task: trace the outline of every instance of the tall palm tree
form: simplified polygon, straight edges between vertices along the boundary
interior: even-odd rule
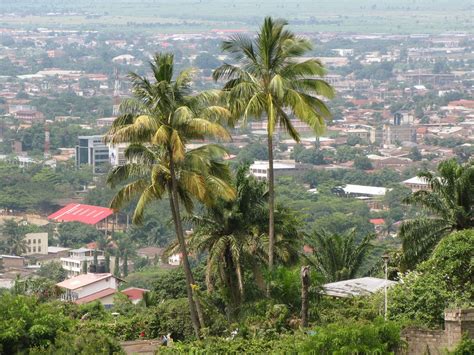
[[[248,167],[240,167],[236,173],[235,186],[237,197],[231,201],[220,200],[217,204],[207,208],[204,216],[192,216],[188,219],[193,223],[195,230],[188,239],[188,244],[191,250],[200,253],[207,253],[206,280],[208,291],[214,290],[214,282],[219,281],[229,301],[229,317],[234,319],[244,298],[244,285],[243,274],[245,270],[253,273],[258,287],[264,289],[263,280],[260,270],[268,259],[268,238],[265,231],[262,227],[268,218],[268,210],[266,206],[266,184],[257,180],[248,174]],[[295,221],[285,208],[278,208],[276,216],[276,244],[275,253],[278,259],[285,263],[290,263],[296,261],[298,257],[298,247],[296,247],[299,234]],[[170,245],[170,251],[174,251],[177,245]]]
[[[356,240],[355,230],[353,229],[344,234],[330,234],[325,231],[314,231],[305,242],[313,249],[313,255],[308,257],[309,260],[323,276],[327,282],[332,282],[350,279],[355,277],[372,246],[371,241],[376,236],[372,234],[366,235],[358,244]]]
[[[180,203],[190,212],[193,208],[193,197],[210,206],[218,195],[225,199],[232,199],[236,195],[227,182],[230,178],[230,173],[226,164],[222,163],[223,149],[215,145],[208,145],[192,150],[187,150],[186,145],[192,139],[203,139],[207,137],[230,139],[230,134],[216,121],[228,117],[228,111],[220,106],[212,104],[219,98],[219,92],[206,92],[191,96],[191,87],[192,71],[188,70],[181,72],[174,79],[173,54],[157,54],[150,64],[153,74],[154,82],[131,72],[129,76],[132,82],[133,98],[124,101],[121,106],[121,114],[115,121],[106,137],[106,141],[112,144],[130,143],[126,150],[127,164],[114,168],[109,175],[108,182],[112,185],[127,182],[118,192],[110,205],[114,208],[119,208],[126,202],[139,195],[133,218],[134,223],[141,223],[146,206],[154,200],[168,196],[174,225],[182,256],[187,283],[187,293],[194,330],[197,337],[203,321],[199,303],[193,299],[192,287],[194,280],[188,260],[181,218]]]
[[[214,80],[227,80],[223,89],[227,95],[232,112],[237,116],[241,116],[245,122],[250,117],[260,118],[264,116],[268,119],[267,128],[269,163],[268,184],[269,194],[268,198],[269,210],[268,232],[269,240],[268,263],[270,271],[273,267],[274,261],[275,232],[274,217],[275,207],[273,157],[273,135],[278,124],[285,129],[296,142],[300,142],[300,135],[294,127],[290,117],[293,116],[308,124],[318,135],[322,132],[325,124],[324,119],[330,118],[330,112],[321,97],[333,98],[334,92],[328,83],[320,79],[325,73],[322,63],[316,59],[306,59],[300,58],[313,47],[309,41],[285,29],[286,21],[267,17],[255,38],[240,35],[236,35],[223,43],[222,49],[230,54],[237,64],[224,64],[213,72]]]
[[[25,237],[25,231],[23,226],[18,224],[15,220],[11,219],[5,221],[2,227],[2,233],[4,241],[6,251],[11,255],[15,255],[20,256],[27,252],[28,248],[27,243]]]
[[[421,190],[413,193],[405,199],[406,203],[422,207],[429,214],[418,218],[406,221],[402,225],[400,231],[403,252],[404,266],[410,268],[414,267],[417,263],[427,258],[441,239],[453,231],[474,228],[474,161],[461,165],[454,158],[442,162],[437,166],[438,173],[424,172],[417,175],[428,182],[430,190]]]

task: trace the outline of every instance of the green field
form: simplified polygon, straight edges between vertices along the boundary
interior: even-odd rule
[[[159,29],[163,32],[187,32],[219,28],[228,29],[245,29],[254,28],[266,14],[288,19],[295,30],[312,32],[319,31],[335,31],[401,33],[459,31],[472,32],[474,27],[473,17],[474,3],[469,0],[386,0],[287,0],[262,0],[258,1],[242,0],[154,0],[78,0],[74,1],[68,0],[1,0],[0,5],[0,26],[28,27],[43,26],[88,29],[123,29],[143,31]],[[47,13],[62,13],[53,16]],[[63,13],[76,13],[67,16]]]

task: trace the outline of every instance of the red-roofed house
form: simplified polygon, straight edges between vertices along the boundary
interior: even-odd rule
[[[99,301],[106,306],[111,306],[113,303],[113,298],[118,289],[119,285],[122,280],[109,273],[89,273],[76,276],[56,284],[60,288],[64,291],[60,300],[73,302],[77,304],[82,304]]]
[[[136,304],[141,300],[143,299],[144,292],[145,294],[151,290],[133,287],[131,287],[121,291],[121,293],[125,294],[129,299],[132,303]]]
[[[385,224],[385,220],[381,218],[377,218],[373,219],[370,219],[369,222],[374,225],[375,230],[377,234],[379,234],[383,232],[383,228]]]

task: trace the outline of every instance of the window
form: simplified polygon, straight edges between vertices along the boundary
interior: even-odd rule
[[[36,239],[33,239],[33,244],[36,244]]]
[[[28,239],[27,243],[28,241],[28,244],[31,244],[31,239]]]
[[[33,249],[33,253],[37,252],[36,251],[36,247],[34,245]]]
[[[38,246],[38,252],[41,252],[41,246]]]

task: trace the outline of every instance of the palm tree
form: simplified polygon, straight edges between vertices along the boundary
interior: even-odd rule
[[[309,260],[323,276],[327,282],[332,282],[350,279],[355,277],[367,255],[368,251],[372,248],[371,241],[376,236],[372,234],[367,235],[357,244],[356,239],[355,230],[353,229],[344,234],[330,234],[325,231],[316,231],[311,234],[306,241],[307,245],[313,249],[313,255],[307,257]]]
[[[20,256],[27,252],[28,248],[27,243],[25,237],[24,228],[12,219],[5,221],[2,227],[2,234],[5,241],[5,247],[10,255],[15,255]]]
[[[402,224],[400,231],[403,252],[404,266],[411,268],[421,261],[426,259],[441,239],[453,231],[474,228],[474,161],[463,165],[458,163],[454,158],[441,162],[438,166],[438,175],[428,172],[422,172],[417,176],[428,181],[430,190],[422,190],[415,192],[406,198],[404,202],[421,207],[427,211],[429,215],[406,221]]]
[[[222,49],[230,54],[237,64],[224,64],[213,72],[213,76],[216,81],[222,79],[227,80],[223,89],[228,99],[231,110],[236,116],[241,116],[245,122],[250,117],[260,118],[266,115],[269,161],[268,185],[269,193],[268,199],[269,209],[268,233],[269,239],[268,264],[271,271],[274,261],[275,233],[274,216],[275,208],[273,159],[273,135],[278,124],[285,129],[296,142],[300,142],[300,135],[294,127],[290,117],[294,116],[306,123],[318,134],[322,133],[325,124],[324,120],[330,117],[330,111],[320,97],[332,98],[335,93],[328,83],[319,78],[325,74],[323,66],[319,60],[313,58],[302,60],[301,57],[313,47],[310,42],[285,29],[287,22],[283,20],[277,20],[267,17],[255,38],[240,35],[236,35],[222,44]]]
[[[263,278],[260,270],[268,258],[268,237],[262,227],[268,218],[268,210],[266,206],[266,184],[257,180],[248,174],[248,167],[240,167],[236,173],[235,186],[237,193],[235,200],[229,201],[221,200],[213,206],[207,208],[204,216],[192,216],[188,219],[194,224],[195,230],[188,239],[188,244],[191,250],[200,253],[207,253],[206,276],[206,284],[209,292],[214,289],[214,284],[219,280],[229,301],[229,318],[234,319],[244,298],[244,285],[243,274],[246,269],[254,274],[255,280],[260,289],[264,289]],[[286,209],[278,208],[276,216],[276,228],[277,240],[275,254],[283,263],[290,263],[297,260],[298,254],[295,246],[298,236],[297,224]],[[172,245],[169,250],[173,252],[177,245]]]
[[[180,202],[189,213],[193,208],[193,197],[210,206],[218,195],[225,199],[232,199],[236,195],[227,182],[230,178],[230,173],[226,164],[222,163],[223,149],[215,145],[208,145],[192,150],[186,150],[186,144],[192,139],[203,139],[208,136],[218,138],[229,139],[230,135],[216,120],[226,118],[229,112],[220,106],[211,104],[220,97],[219,92],[206,92],[191,96],[190,84],[192,77],[192,72],[188,70],[180,73],[173,79],[173,54],[157,54],[150,65],[153,72],[154,82],[135,74],[131,74],[133,98],[123,102],[121,106],[121,114],[115,121],[106,138],[111,144],[130,143],[126,150],[127,164],[114,168],[109,175],[107,182],[113,186],[124,182],[128,182],[118,192],[110,204],[115,210],[139,195],[133,218],[134,223],[141,223],[146,206],[153,201],[168,196],[175,229],[181,252],[187,281],[187,293],[194,330],[199,338],[199,329],[203,322],[199,304],[193,300],[192,287],[194,280],[188,260],[180,212]]]

